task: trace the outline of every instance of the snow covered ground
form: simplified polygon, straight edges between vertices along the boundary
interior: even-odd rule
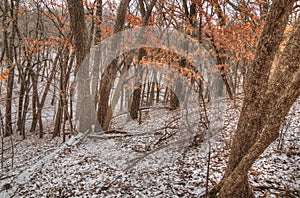
[[[239,112],[228,102],[225,116],[224,129],[215,137],[196,146],[191,144],[186,128],[180,128],[181,117],[179,112],[170,113],[169,110],[160,108],[151,110],[140,126],[136,121],[128,121],[126,113],[115,117],[112,124],[114,130],[107,134],[95,133],[85,135],[81,134],[68,140],[65,144],[61,144],[61,139],[51,139],[51,134],[46,135],[45,139],[37,139],[37,135],[32,135],[22,142],[18,136],[13,136],[14,148],[14,168],[10,169],[9,164],[1,171],[0,184],[1,188],[0,197],[183,197],[199,197],[205,193],[207,184],[209,189],[220,180],[226,167],[226,161],[229,155],[229,146],[232,135],[235,130]],[[249,178],[257,197],[300,197],[300,140],[300,100],[293,107],[282,130],[283,138],[279,147],[278,142],[274,142],[263,154],[253,167],[249,174]],[[209,149],[211,154],[209,175],[207,172],[208,155]],[[9,146],[9,139],[7,139],[5,144]]]

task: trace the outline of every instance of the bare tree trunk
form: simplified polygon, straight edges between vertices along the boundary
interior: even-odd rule
[[[102,0],[97,0],[96,3],[96,21],[97,19],[96,25],[95,40],[95,44],[98,44],[101,40],[102,34],[101,36],[101,31],[102,17],[103,9],[102,4]]]
[[[40,132],[39,135],[41,139],[43,136],[42,116],[42,111],[44,104],[46,100],[46,98],[50,88],[50,85],[57,71],[56,70],[58,62],[58,60],[61,55],[63,49],[60,49],[57,54],[54,60],[51,72],[50,71],[50,75],[47,80],[47,83],[45,87],[43,92],[42,97],[39,103],[38,113],[37,114],[39,122],[40,130]],[[53,134],[54,138],[56,136],[58,132],[55,131],[55,129]]]
[[[143,103],[144,92],[145,88],[145,83],[143,89],[143,94],[142,91],[142,84],[143,78],[142,78],[144,71],[145,70],[141,67],[140,62],[145,54],[145,50],[144,49],[140,49],[139,51],[138,58],[138,64],[135,72],[137,77],[136,80],[135,84],[135,88],[133,92],[133,97],[130,111],[130,115],[132,119],[136,119],[138,118],[138,114],[140,107],[141,103]],[[141,96],[142,93],[142,98]]]
[[[94,107],[96,110],[99,96],[98,90],[99,91],[100,71],[100,58],[102,57],[97,57],[97,56],[102,53],[97,50],[93,50],[92,51],[91,53],[93,62],[92,67],[92,80],[91,84],[92,92],[92,97],[94,97]],[[102,0],[96,0],[96,19],[95,26],[96,24],[95,33],[94,44],[97,45],[101,45],[100,40],[101,42],[102,36],[101,32],[102,18],[103,8],[102,4]],[[94,119],[95,125],[94,130],[99,132],[100,128],[100,125],[95,116],[95,121]],[[101,47],[97,46],[97,49]]]
[[[111,64],[106,67],[102,75],[100,85],[100,94],[99,92],[100,97],[98,105],[98,110],[97,114],[98,120],[103,130],[107,130],[112,114],[112,110],[108,107],[110,93],[114,83],[118,69],[118,62],[116,58],[115,60],[113,60]],[[114,29],[114,33],[117,33],[123,30],[126,15],[130,0],[122,0],[119,5],[117,17]],[[112,47],[116,47],[118,46],[114,46]]]
[[[98,110],[97,114],[98,120],[103,130],[107,130],[109,122],[111,118],[112,114],[112,110],[108,107],[110,93],[114,83],[118,69],[118,63],[117,59],[114,59],[110,65],[106,67],[102,75],[100,83],[100,97],[98,105]],[[122,0],[118,9],[118,13],[114,29],[114,33],[118,33],[118,32],[122,31],[125,22],[125,18],[129,4],[130,0]]]
[[[37,109],[38,111],[38,94],[37,77],[36,73],[33,69],[33,67],[31,63],[30,66],[30,73],[33,90],[32,95],[32,122],[30,130],[30,132],[34,132],[37,124],[38,118]]]
[[[24,106],[23,105],[25,93],[25,88],[26,84],[25,79],[26,76],[22,74],[21,69],[19,69],[20,76],[22,76],[21,79],[22,79],[21,81],[21,85],[19,94],[18,111],[18,112],[17,131],[21,131],[21,122],[22,114]]]
[[[157,89],[156,96],[156,103],[159,103],[160,94],[161,88],[160,89],[160,85],[157,81],[156,86],[156,91]]]
[[[83,1],[79,0],[68,0],[68,8],[70,16],[70,22],[71,28],[74,38],[76,50],[76,62],[75,76],[78,72],[77,80],[78,78],[78,93],[80,93],[78,96],[78,107],[77,111],[79,122],[79,127],[78,131],[83,132],[87,130],[91,130],[92,124],[95,122],[90,117],[93,111],[92,110],[91,98],[89,76],[89,69],[88,65],[82,66],[78,74],[79,68],[83,62],[84,59],[88,52],[87,34],[84,13]]]
[[[219,191],[219,197],[254,197],[250,189],[247,179],[248,172],[254,162],[263,152],[278,136],[278,132],[281,124],[288,111],[299,95],[298,86],[300,82],[299,52],[300,36],[300,31],[299,20],[295,30],[295,32],[281,55],[279,65],[271,77],[271,66],[274,60],[275,55],[283,38],[283,32],[288,22],[288,18],[293,8],[293,1],[275,0],[272,5],[269,13],[267,17],[265,26],[260,38],[254,61],[246,77],[246,85],[244,102],[237,129],[236,134],[234,138],[230,156],[225,174],[220,184],[215,187],[211,193],[214,197]]]
[[[182,84],[182,83],[178,78],[175,82],[175,86],[174,91],[175,92],[171,91],[170,106],[172,110],[174,110],[178,108],[179,108],[180,104],[180,101],[184,101],[184,98],[182,98],[186,95],[182,94],[183,89]],[[184,59],[180,61],[179,65],[181,68],[185,68],[186,66],[186,62]]]
[[[97,115],[99,122],[102,127],[103,130],[107,130],[112,116],[112,110],[109,106],[109,101],[110,93],[114,83],[116,76],[119,67],[117,59],[114,59],[111,64],[106,67],[102,75],[100,85],[100,99],[98,105],[98,110]],[[122,0],[118,9],[118,12],[116,21],[114,29],[114,33],[117,33],[123,30],[126,15],[130,0]],[[145,17],[142,25],[147,25],[151,15],[156,0],[152,0],[148,10]],[[117,46],[113,46],[113,51],[114,49]],[[118,41],[115,42],[118,43]]]
[[[130,114],[132,119],[137,119],[138,117],[138,113],[140,106],[140,98],[142,86],[140,85],[139,87],[134,89],[132,103],[131,102]]]
[[[15,70],[13,58],[14,47],[16,26],[17,19],[13,22],[11,34],[9,38],[8,39],[8,34],[7,29],[8,31],[9,17],[9,11],[10,13],[10,17],[14,17],[15,6],[13,1],[11,1],[11,5],[10,6],[8,0],[3,1],[4,5],[3,21],[4,29],[3,33],[4,37],[4,50],[6,54],[7,62],[9,66],[8,68],[9,70],[7,85],[6,105],[5,118],[5,127],[4,136],[8,136],[12,134],[12,95],[14,79],[14,72]]]
[[[66,120],[62,118],[67,118],[68,109],[66,108],[67,104],[66,91],[67,84],[67,80],[69,79],[67,72],[68,64],[69,60],[69,56],[70,52],[68,48],[65,48],[64,50],[63,57],[63,61],[64,62],[60,63],[60,77],[59,104],[57,111],[55,123],[55,129],[54,127],[53,137],[59,136],[61,129],[62,123],[64,127],[65,126],[65,122]],[[63,127],[63,131],[65,130]]]
[[[20,131],[20,135],[21,134],[23,139],[27,138],[26,137],[25,129],[26,123],[26,118],[28,110],[29,104],[29,95],[31,87],[30,85],[29,87],[30,81],[29,69],[26,69],[24,78],[24,82],[23,83],[25,88],[24,95],[24,104],[19,104],[24,106],[23,107],[21,114],[20,121],[18,124],[18,127]]]
[[[178,93],[178,91],[181,91],[181,87],[180,86],[182,85],[177,84],[175,87],[175,91],[174,93],[171,89],[170,92],[170,96],[171,94],[170,101],[170,108],[173,110],[177,109],[178,107],[179,109],[180,104],[178,96],[176,93]]]

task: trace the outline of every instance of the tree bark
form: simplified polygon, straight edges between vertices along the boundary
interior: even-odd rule
[[[12,134],[12,95],[14,79],[15,67],[13,58],[14,56],[14,46],[16,30],[17,23],[17,16],[15,16],[15,5],[13,1],[12,0],[10,6],[8,0],[5,0],[4,3],[3,21],[4,31],[3,29],[4,50],[6,54],[7,62],[9,66],[8,67],[9,71],[7,83],[6,107],[5,116],[5,127],[4,136],[8,136]],[[11,29],[10,37],[8,37],[9,35],[8,31],[7,31],[9,27],[9,12],[10,14],[11,19],[12,18],[16,17],[16,18],[13,22]],[[16,5],[20,2],[16,1]]]
[[[100,85],[100,89],[99,93],[100,97],[99,99],[97,117],[99,122],[102,127],[102,130],[107,130],[109,123],[111,115],[112,117],[111,109],[109,109],[109,98],[113,84],[115,80],[118,69],[118,62],[116,58],[115,60],[113,60],[111,64],[106,67],[101,77]],[[123,30],[124,22],[125,24],[125,19],[130,0],[122,0],[119,6],[118,11],[116,22],[114,28],[114,33],[117,33]],[[118,41],[115,42],[118,43]],[[112,46],[115,47],[117,46]]]
[[[142,87],[140,85],[139,87],[134,89],[133,94],[132,105],[131,103],[130,114],[131,118],[135,120],[136,119],[138,118],[138,114],[140,106],[140,101],[141,91]]]
[[[279,129],[284,118],[287,114],[290,108],[299,96],[300,92],[298,86],[300,82],[299,52],[300,38],[299,20],[295,27],[295,31],[289,41],[280,57],[280,61],[274,73],[271,73],[271,67],[280,44],[283,39],[283,33],[288,22],[288,18],[292,10],[294,1],[289,1],[277,0],[273,2],[266,20],[266,23],[260,38],[254,61],[249,71],[246,75],[246,85],[244,101],[236,133],[234,137],[230,155],[225,174],[220,184],[215,187],[211,192],[212,197],[219,193],[218,197],[254,197],[250,189],[247,179],[248,172],[254,162],[263,152],[278,136]]]
[[[234,139],[232,150],[240,150],[236,155],[231,155],[228,169],[229,171],[233,170],[242,158],[243,157],[239,154],[246,153],[256,140],[259,130],[256,129],[261,128],[262,122],[261,112],[259,112],[257,108],[261,106],[262,97],[263,98],[268,86],[268,81],[272,64],[276,53],[277,53],[280,44],[283,39],[283,33],[288,21],[288,17],[292,10],[293,2],[289,1],[282,1],[278,0],[274,1],[269,14],[256,51],[256,55],[253,63],[246,77],[246,86],[244,102],[240,118],[238,125],[237,134]],[[236,145],[240,145],[240,148],[234,148]],[[274,19],[278,19],[275,22]]]
[[[76,50],[76,60],[77,62],[75,70],[75,75],[77,75],[78,85],[78,97],[77,112],[79,121],[79,125],[78,132],[84,132],[87,130],[91,130],[92,125],[95,121],[89,118],[93,112],[92,109],[90,88],[89,73],[89,67],[86,65],[82,65],[84,59],[88,52],[88,45],[86,28],[84,12],[83,1],[81,0],[68,0],[68,8],[70,16],[70,24],[74,39]],[[79,67],[81,68],[79,73]]]

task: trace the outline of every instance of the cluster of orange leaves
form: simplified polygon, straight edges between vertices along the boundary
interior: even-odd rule
[[[74,48],[71,43],[68,39],[51,36],[45,36],[45,38],[43,39],[37,39],[29,38],[25,40],[22,41],[22,47],[23,45],[26,49],[27,53],[32,55],[33,54],[38,53],[44,50],[45,47],[54,48],[60,48],[64,46],[67,46],[74,50],[73,48]]]
[[[257,39],[261,32],[262,28],[255,28],[249,23],[244,25],[232,23],[226,28],[217,29],[219,27],[213,27],[212,30],[214,33],[215,45],[217,49],[226,51],[226,54],[218,54],[223,57],[230,58],[234,62],[245,60],[254,60],[254,50],[257,44],[258,40]]]
[[[126,21],[132,25],[133,27],[137,27],[141,25],[142,23],[142,18],[136,16],[132,14],[127,14],[126,19]]]
[[[0,72],[0,81],[7,80],[8,79],[9,69],[4,70],[1,74]]]
[[[197,79],[203,81],[204,81],[203,76],[194,69],[190,67],[191,63],[187,62],[185,66],[184,67],[179,64],[181,57],[177,56],[176,53],[173,53],[166,50],[158,49],[147,48],[143,48],[146,52],[147,55],[142,57],[140,61],[139,62],[137,56],[134,56],[132,60],[133,64],[140,64],[144,66],[152,65],[154,64],[161,67],[166,67],[166,65],[175,69],[180,72],[181,75],[185,76],[186,79]]]
[[[102,39],[102,40],[112,35],[113,35],[114,31],[115,30],[111,27],[106,25],[101,25],[101,31],[103,32]]]

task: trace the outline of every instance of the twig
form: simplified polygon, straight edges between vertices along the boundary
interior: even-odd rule
[[[163,109],[172,110],[172,108],[168,106],[157,106],[159,107],[153,106],[147,106],[145,107],[140,107],[139,109],[140,111],[152,109],[154,110]],[[123,112],[116,115],[111,118],[113,119],[120,116],[127,114],[129,112],[125,111],[127,112]]]
[[[270,186],[263,185],[261,186],[253,186],[253,190],[258,190],[256,191],[263,190],[267,190],[271,189],[283,192],[290,194],[288,195],[292,194],[296,197],[300,195],[300,191],[295,189],[287,189],[278,187]]]
[[[16,174],[12,175],[10,175],[0,178],[0,180],[3,180],[16,176]]]
[[[134,133],[129,131],[115,130],[116,129],[105,131],[98,135],[96,134],[88,134],[87,136],[88,138],[103,139],[110,139],[122,137],[128,137],[149,135],[156,134],[158,131],[166,129],[178,129],[175,127],[170,126],[172,123],[180,119],[182,117],[176,117],[176,118],[170,121],[166,126],[153,130],[148,131],[143,133]],[[114,133],[124,134],[125,135],[113,136],[103,136],[106,134],[111,134]]]
[[[209,149],[208,156],[207,168],[206,179],[206,192],[205,197],[208,198],[209,192],[209,179],[210,173],[209,175],[210,170],[210,166],[211,154],[211,145],[209,139],[208,140],[208,145]]]
[[[133,159],[129,161],[133,163],[124,169],[126,171],[132,168],[138,163],[150,155],[158,151],[168,147],[171,145],[184,143],[191,140],[191,138],[184,138],[186,139],[179,140],[175,142],[169,143],[165,145],[159,147],[150,151],[139,157],[133,158],[135,159]]]
[[[100,188],[100,192],[108,189],[112,186],[112,184],[116,182],[118,178],[119,179],[122,175],[120,174],[118,175],[110,182],[106,185],[104,185],[101,187]]]

